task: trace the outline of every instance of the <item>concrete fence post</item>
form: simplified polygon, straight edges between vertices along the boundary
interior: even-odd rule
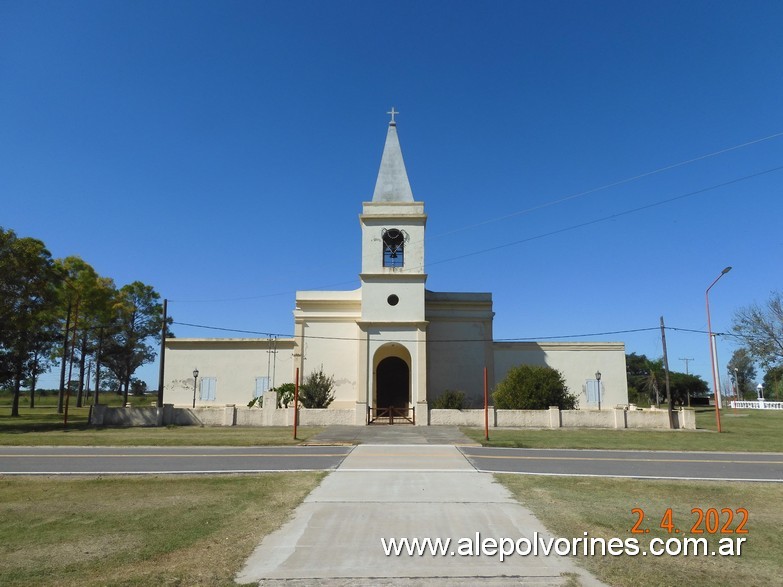
[[[627,427],[626,416],[626,410],[621,407],[614,407],[614,429],[623,429]]]
[[[560,410],[558,406],[549,406],[549,426],[553,429],[562,427],[561,418],[561,414]]]

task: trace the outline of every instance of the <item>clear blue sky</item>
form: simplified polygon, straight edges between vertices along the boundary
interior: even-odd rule
[[[138,279],[152,285],[166,298],[175,321],[282,334],[293,332],[294,290],[358,287],[361,202],[371,199],[392,104],[399,110],[398,129],[414,196],[426,203],[428,288],[437,291],[488,291],[494,293],[496,338],[550,337],[656,327],[662,314],[670,327],[706,330],[704,290],[727,264],[735,267],[712,291],[713,329],[728,330],[735,310],[783,288],[782,171],[774,171],[629,214],[622,213],[783,166],[783,135],[532,211],[537,206],[783,132],[783,2],[464,2],[60,1],[2,0],[0,5],[0,225],[44,241],[56,257],[79,255],[119,285]],[[684,371],[683,357],[693,358],[690,371],[710,377],[707,335],[668,332],[671,368]],[[660,334],[651,331],[576,340],[624,340],[628,351],[661,356]],[[233,335],[175,326],[178,337]],[[725,363],[734,348],[731,340],[720,340],[720,358]],[[533,237],[540,238],[453,260],[449,259]],[[158,383],[154,365],[140,373],[153,386]]]

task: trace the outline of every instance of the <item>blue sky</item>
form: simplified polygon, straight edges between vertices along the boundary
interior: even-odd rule
[[[55,1],[2,0],[0,8],[0,225],[43,240],[55,256],[79,255],[119,285],[138,279],[152,285],[166,298],[175,321],[280,334],[293,333],[294,290],[358,287],[361,202],[371,199],[392,104],[399,110],[398,130],[414,196],[426,203],[428,288],[437,291],[490,291],[494,297],[496,338],[554,337],[656,327],[663,314],[669,327],[706,330],[704,290],[727,264],[734,267],[711,292],[714,331],[728,330],[733,312],[781,288],[783,170],[783,119],[783,5],[779,2],[443,2]],[[689,370],[709,378],[707,335],[669,331],[670,367],[684,371],[683,357],[693,358]],[[660,332],[648,331],[575,339],[625,341],[628,351],[661,356]],[[177,336],[233,336],[177,325]],[[572,196],[695,159],[689,163],[576,197]],[[735,346],[730,339],[720,339],[719,358],[725,363]],[[153,386],[158,382],[154,365],[139,373]]]

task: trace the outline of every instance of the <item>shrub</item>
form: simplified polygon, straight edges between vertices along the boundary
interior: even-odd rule
[[[551,406],[558,406],[561,410],[575,409],[577,405],[577,397],[569,392],[561,373],[553,368],[524,365],[519,365],[508,372],[505,379],[496,386],[493,396],[495,407],[499,409],[547,409]]]
[[[284,383],[273,389],[278,393],[277,400],[277,408],[286,408],[294,401],[295,383]]]
[[[317,371],[315,371],[308,375],[305,381],[300,388],[299,396],[299,400],[304,408],[326,408],[331,404],[334,399],[334,378],[331,376],[327,377],[323,371],[323,366]]]
[[[435,399],[432,405],[433,409],[452,409],[461,410],[464,408],[465,400],[465,395],[463,391],[447,390]]]

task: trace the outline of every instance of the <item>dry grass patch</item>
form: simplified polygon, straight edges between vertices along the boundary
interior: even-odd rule
[[[64,586],[133,585],[232,585],[233,578],[262,537],[282,525],[292,511],[320,481],[326,473],[300,473],[296,472],[242,476],[67,478],[0,478],[0,502],[5,513],[0,520],[0,541],[4,546],[0,559],[0,585],[60,585]]]
[[[739,557],[701,556],[633,556],[580,557],[577,561],[608,584],[619,587],[636,587],[642,578],[646,587],[735,585],[772,586],[781,584],[780,571],[783,566],[783,542],[779,533],[783,524],[783,484],[670,481],[506,475],[497,475],[498,480],[510,489],[520,502],[531,509],[555,536],[569,538],[583,537],[585,531],[595,538],[638,538],[643,551],[652,538],[698,537],[688,532],[696,519],[691,508],[746,508],[749,512],[747,540]],[[648,518],[642,527],[650,527],[650,534],[632,534],[631,529],[638,518],[630,511],[634,508],[642,508]],[[682,534],[669,534],[659,526],[666,508],[672,508],[674,521]],[[734,534],[702,534],[709,539],[710,548],[717,547],[720,537],[738,537]]]

